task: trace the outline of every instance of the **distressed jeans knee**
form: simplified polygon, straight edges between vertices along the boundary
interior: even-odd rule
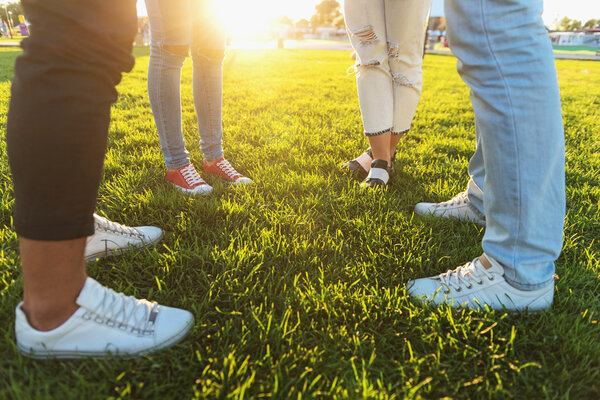
[[[367,135],[390,132],[394,134],[404,134],[410,127],[419,101],[422,84],[421,72],[422,52],[422,44],[424,37],[424,27],[430,4],[429,0],[345,0],[344,5],[344,12],[351,43],[357,55],[356,65],[350,68],[356,72],[359,101],[365,131]]]
[[[155,43],[151,43],[150,61],[150,65],[160,65],[161,67],[174,68],[181,69],[187,57],[187,50],[185,55],[169,50],[169,47]]]

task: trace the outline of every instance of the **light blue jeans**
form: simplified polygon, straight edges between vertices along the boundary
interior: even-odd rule
[[[193,95],[200,137],[200,147],[205,160],[216,160],[223,156],[222,142],[222,64],[225,46],[225,31],[216,21],[211,0],[146,0],[151,32],[151,51],[148,75],[148,90],[150,102],[167,168],[176,169],[190,163],[183,136],[181,116],[181,70],[187,56],[187,49],[190,48],[193,62]]]
[[[474,208],[486,216],[486,230],[483,240],[483,252],[505,267],[507,281],[518,288],[530,291],[553,283],[554,263],[561,251],[565,212],[565,157],[564,138],[558,82],[551,45],[541,17],[543,0],[445,0],[448,39],[452,50],[458,59],[458,71],[471,90],[471,98],[475,114],[476,136],[476,151],[469,163],[470,180],[468,194]]]

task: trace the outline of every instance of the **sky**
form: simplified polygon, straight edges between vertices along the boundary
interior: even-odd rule
[[[239,26],[247,24],[251,27],[262,25],[273,19],[285,15],[296,21],[303,18],[309,19],[315,12],[315,5],[321,2],[320,0],[216,0],[230,20],[230,24]],[[585,22],[593,18],[600,19],[600,0],[544,0],[544,17],[545,24],[550,26],[557,20],[565,16]],[[146,15],[144,0],[138,0],[138,10],[141,15]],[[343,0],[337,0],[343,4]],[[437,2],[442,0],[432,0]]]

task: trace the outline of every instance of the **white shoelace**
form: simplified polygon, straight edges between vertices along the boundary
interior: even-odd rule
[[[466,204],[468,201],[467,192],[465,191],[460,193],[450,200],[441,203],[436,207],[441,207],[441,206],[445,207]]]
[[[190,187],[193,187],[207,183],[201,178],[192,164],[189,164],[189,165],[182,169],[180,171],[186,182]]]
[[[104,324],[110,327],[114,327],[134,333],[142,335],[152,335],[154,332],[154,325],[158,312],[158,303],[139,300],[134,297],[118,293],[108,288],[103,288],[103,298],[97,306],[83,315],[83,319],[92,320],[100,324]]]
[[[224,159],[216,164],[222,172],[223,171],[231,180],[235,180],[237,178],[243,176],[237,172],[231,165],[228,161]]]
[[[445,273],[440,274],[438,277],[442,284],[453,289],[459,293],[463,287],[471,289],[474,284],[482,285],[484,276],[490,281],[494,281],[494,276],[483,267],[484,266],[478,267],[474,261],[468,263],[453,270],[449,270]],[[445,288],[444,293],[448,294],[450,292]]]
[[[132,237],[136,237],[142,239],[144,238],[144,235],[138,230],[132,227],[128,227],[115,222],[110,221],[96,214],[94,214],[95,223],[97,228],[104,231]]]

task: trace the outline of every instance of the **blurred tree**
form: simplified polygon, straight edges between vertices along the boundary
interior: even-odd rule
[[[296,22],[296,28],[301,29],[305,29],[309,27],[309,21],[305,19],[302,19]]]
[[[3,5],[4,9],[13,13],[9,15],[10,19],[10,22],[12,26],[18,26],[20,22],[19,21],[18,16],[20,15],[24,15],[24,12],[20,2],[12,2],[5,5]],[[6,19],[6,16],[3,12],[2,19]]]
[[[583,25],[581,21],[577,20],[572,20],[571,24],[569,28],[570,31],[574,31],[581,30]]]
[[[582,22],[578,20],[567,18],[569,17],[563,17],[560,21],[557,27],[557,30],[562,31],[574,31],[581,30],[583,26]]]
[[[587,21],[583,24],[583,28],[586,29],[594,29],[600,26],[600,19],[591,19]]]
[[[273,25],[292,25],[293,27],[294,23],[293,20],[286,16],[282,16],[272,20],[271,23]]]
[[[333,24],[336,28],[341,29],[346,27],[345,22],[344,16],[341,13],[339,16],[334,19]]]
[[[340,6],[339,2],[335,0],[324,0],[315,6],[316,10],[316,14],[311,17],[310,23],[313,28],[320,27],[329,27],[336,26],[335,22],[339,23],[338,19],[341,15]]]
[[[565,16],[559,22],[557,26],[557,30],[562,31],[568,31],[571,23],[571,19]]]

